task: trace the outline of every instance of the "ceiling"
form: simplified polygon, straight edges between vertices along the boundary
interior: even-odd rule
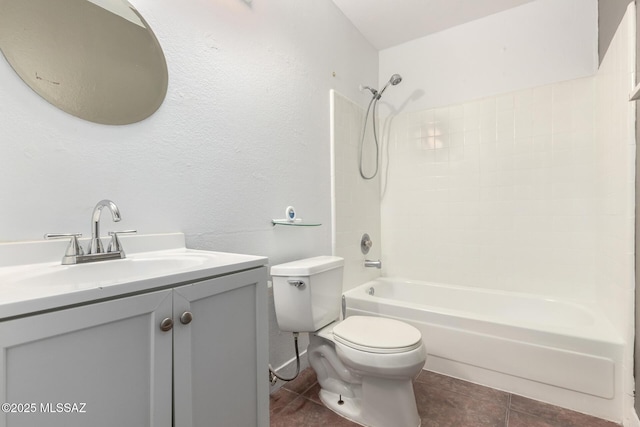
[[[535,0],[332,0],[345,15],[364,36],[376,49],[380,50],[390,47],[493,14],[530,2]]]

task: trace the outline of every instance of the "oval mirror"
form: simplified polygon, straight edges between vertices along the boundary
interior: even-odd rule
[[[155,112],[161,104],[166,94],[168,79],[166,62],[161,48],[155,36],[141,15],[125,0],[0,0],[0,49],[17,74],[38,94],[57,107],[80,118],[103,124],[120,125],[141,121]]]

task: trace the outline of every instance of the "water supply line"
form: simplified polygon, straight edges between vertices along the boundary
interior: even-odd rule
[[[374,95],[369,103],[365,116],[365,120],[363,128],[362,135],[359,147],[359,172],[361,177],[366,180],[373,179],[377,175],[379,167],[379,145],[377,136],[376,123],[375,119],[376,113],[377,98],[378,92],[369,88],[374,94]],[[375,170],[371,176],[366,176],[363,170],[363,150],[367,121],[372,104],[373,104],[373,109],[372,120],[375,150]]]
[[[296,357],[296,372],[294,376],[290,378],[286,378],[277,374],[270,364],[268,365],[269,369],[269,380],[272,385],[276,383],[278,378],[282,381],[288,382],[294,380],[299,375],[300,371],[300,360],[298,342],[299,332],[293,332],[295,353]]]

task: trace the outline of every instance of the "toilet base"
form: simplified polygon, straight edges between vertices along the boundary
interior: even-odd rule
[[[413,380],[420,372],[425,362],[426,356],[424,345],[408,352],[370,355],[338,345],[331,338],[331,334],[324,329],[315,334],[311,334],[307,353],[310,365],[314,370],[321,388],[320,399],[331,410],[341,416],[366,427],[420,427],[421,421],[417,408],[413,385]]]
[[[329,391],[327,390],[321,389],[319,393],[319,397],[323,404],[337,414],[351,421],[361,425],[365,425],[358,421],[361,416],[361,403],[359,398],[355,398],[345,397]]]
[[[339,415],[351,421],[366,427],[421,427],[421,420],[418,413],[411,380],[395,381],[383,380],[375,377],[363,378],[362,387],[362,396],[367,398],[355,397],[346,397],[324,389],[320,389],[319,396],[324,405]]]

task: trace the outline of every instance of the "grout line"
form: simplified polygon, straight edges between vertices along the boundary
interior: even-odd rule
[[[293,392],[295,391],[287,390],[289,391],[296,396],[288,403],[283,407],[283,409],[292,405],[297,402],[301,399],[303,399],[310,402],[314,404],[318,404],[317,403],[308,398],[301,393]]]
[[[505,427],[508,427],[509,425],[509,420],[511,408],[511,400],[512,394],[510,393],[509,392],[508,396],[506,408],[505,423]]]
[[[290,390],[280,388],[285,392],[291,394],[295,396],[292,400],[281,407],[278,411],[278,413],[285,411],[288,407],[300,397],[300,395]],[[271,406],[270,404],[270,413],[271,411]]]
[[[296,394],[296,397],[293,399],[282,408],[280,412],[283,412],[291,406],[296,402],[302,397],[301,395],[294,393],[295,394]]]
[[[319,404],[310,396],[306,396],[305,394],[314,387],[317,383],[317,382],[314,383],[308,388],[304,390],[304,392],[299,395],[301,397],[315,404]],[[319,398],[318,399],[319,401]]]
[[[300,394],[304,396],[305,392],[306,393],[314,387],[316,386],[317,382],[316,380],[313,384],[312,384],[306,389],[301,393]]]

